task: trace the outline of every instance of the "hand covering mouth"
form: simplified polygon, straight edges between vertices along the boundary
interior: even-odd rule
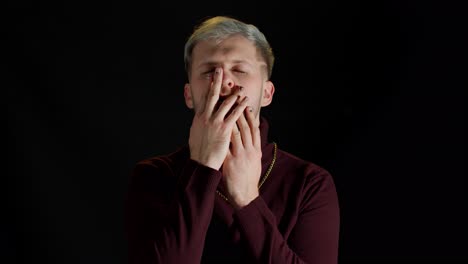
[[[219,109],[221,105],[224,101],[225,100],[229,97],[227,96],[223,96],[222,98],[221,96],[215,106],[214,110],[216,113]],[[227,113],[226,112],[225,118],[229,116],[233,110],[237,107],[238,103],[237,100],[232,106]]]

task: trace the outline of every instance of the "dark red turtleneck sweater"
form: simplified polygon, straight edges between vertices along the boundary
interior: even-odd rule
[[[215,191],[224,191],[221,181],[222,175],[220,171],[204,166],[191,159],[187,145],[170,154],[147,159],[137,163],[132,174],[129,186],[126,211],[129,252],[129,264],[162,263],[178,263],[182,264],[199,263],[295,263],[336,264],[338,260],[338,247],[340,219],[338,198],[332,176],[323,168],[278,149],[275,162],[270,174],[260,189],[260,196],[243,208],[236,210]],[[267,142],[268,134],[268,122],[262,117],[260,125],[262,141],[262,178],[273,160],[274,144]]]

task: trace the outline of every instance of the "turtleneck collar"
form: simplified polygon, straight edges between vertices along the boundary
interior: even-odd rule
[[[269,124],[266,118],[262,116],[260,116],[260,123],[259,127],[261,136],[261,146],[263,150],[266,146],[267,146],[268,142]]]

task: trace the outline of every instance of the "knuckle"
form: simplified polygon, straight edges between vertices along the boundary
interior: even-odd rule
[[[228,99],[226,100],[224,100],[221,104],[221,106],[225,106],[229,104],[230,100]]]
[[[210,118],[205,114],[205,116],[204,114],[201,118],[201,122],[202,120],[203,125],[208,126],[211,122]]]
[[[218,118],[213,119],[212,124],[217,127],[223,131],[226,130],[225,127],[224,123],[222,119],[218,117]]]
[[[214,98],[218,97],[217,96],[216,90],[214,89],[215,88],[211,89],[209,93],[209,97]]]

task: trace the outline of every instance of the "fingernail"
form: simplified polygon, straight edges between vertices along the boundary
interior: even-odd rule
[[[249,107],[249,112],[252,112],[253,110],[253,108],[251,107]]]
[[[220,69],[218,67],[215,71],[215,74],[219,74],[220,73]]]

